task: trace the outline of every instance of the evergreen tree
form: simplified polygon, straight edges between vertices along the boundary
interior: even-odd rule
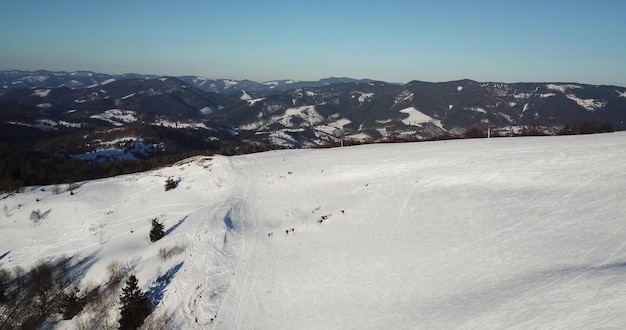
[[[177,182],[175,181],[170,177],[167,178],[165,182],[165,191],[168,191],[176,188],[177,186]]]
[[[119,321],[119,329],[137,329],[142,325],[145,318],[150,314],[151,310],[150,301],[143,292],[139,289],[137,284],[138,282],[135,276],[131,275],[127,281],[120,298],[121,308],[120,306],[121,313],[121,317]]]
[[[153,242],[157,241],[163,237],[164,237],[164,227],[162,223],[158,222],[157,218],[153,218],[155,219],[152,219],[152,228],[150,232],[150,238],[151,242]]]

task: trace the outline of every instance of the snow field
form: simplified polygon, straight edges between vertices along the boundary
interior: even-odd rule
[[[626,176],[626,133],[580,136],[483,139],[376,145],[318,150],[288,150],[233,157],[198,157],[155,171],[81,183],[75,194],[54,194],[51,187],[38,187],[0,200],[10,215],[0,218],[0,268],[28,267],[42,258],[66,255],[91,259],[80,283],[104,281],[107,265],[116,259],[133,268],[144,289],[154,291],[157,283],[162,297],[155,312],[171,315],[182,329],[345,329],[416,328],[435,329],[622,328],[626,322],[626,243],[623,219]],[[150,219],[156,217],[165,224],[166,236],[156,243],[149,243]],[[158,255],[159,249],[179,246],[183,250],[164,261]],[[166,177],[181,179],[178,188],[165,192],[163,186]],[[36,225],[27,219],[34,208],[47,215]],[[72,328],[73,322],[62,322],[59,328]],[[165,273],[167,280],[156,280]]]

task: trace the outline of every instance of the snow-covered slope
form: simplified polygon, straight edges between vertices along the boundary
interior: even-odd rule
[[[117,260],[132,268],[142,286],[158,303],[156,313],[170,316],[178,327],[188,329],[307,329],[418,328],[431,329],[476,328],[484,329],[621,328],[626,324],[626,250],[625,237],[626,133],[615,133],[598,135],[485,139],[375,145],[319,150],[288,150],[233,157],[198,157],[155,171],[81,183],[72,196],[69,192],[53,193],[54,187],[37,187],[1,200],[7,206],[0,220],[0,268],[29,267],[40,259],[67,255],[90,260],[79,281],[84,285],[105,281],[107,264]],[[165,223],[166,236],[155,244],[149,241],[150,220],[156,217]],[[181,181],[176,189],[165,192],[163,184],[169,176]],[[37,225],[28,219],[32,210],[40,210],[44,216]],[[159,257],[160,247],[173,251],[166,261]],[[59,322],[61,328],[74,328],[75,321]]]

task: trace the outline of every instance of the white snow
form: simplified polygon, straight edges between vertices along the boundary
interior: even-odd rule
[[[240,97],[241,100],[252,100],[252,97],[248,94],[247,93],[245,90],[241,90],[242,94]]]
[[[408,101],[412,101],[414,96],[414,93],[408,90],[405,90],[400,93],[394,98],[394,103],[392,107],[393,109],[397,104]]]
[[[52,90],[48,89],[38,89],[34,90],[32,95],[40,97],[46,97],[49,93]]]
[[[193,79],[193,82],[199,86],[202,86],[208,82],[208,79],[206,78],[201,77],[197,77]]]
[[[457,91],[459,91],[459,92],[463,90],[463,86],[457,86]]]
[[[547,84],[546,87],[547,89],[558,91],[562,93],[566,93],[568,89],[578,89],[582,88],[581,86],[572,84],[565,84],[561,85],[557,84]]]
[[[49,129],[55,129],[56,131],[56,126],[60,125],[56,121],[49,119],[39,119],[35,121],[35,125],[34,126],[40,129],[46,130]]]
[[[616,91],[620,97],[626,98],[626,89],[625,91],[621,91],[617,90]]]
[[[203,107],[200,111],[201,113],[207,115],[213,113],[213,109],[209,107]]]
[[[480,107],[468,107],[470,108],[465,108],[468,110],[482,113],[486,113],[486,110]]]
[[[292,128],[302,125],[302,123],[295,124],[292,119],[298,118],[304,121],[305,124],[312,127],[322,122],[324,118],[316,111],[314,105],[308,105],[306,106],[295,107],[286,109],[282,115],[276,115],[266,120],[261,120],[243,125],[239,127],[242,130],[258,130],[268,126],[274,123],[279,123],[285,127]],[[264,117],[256,115],[259,118]]]
[[[349,140],[358,141],[372,141],[372,137],[369,135],[365,133],[361,132],[358,133],[350,134],[345,137],[345,139]]]
[[[185,128],[204,129],[209,130],[209,126],[208,128],[203,122],[194,122],[188,121],[190,122],[171,121],[164,119],[159,119],[152,123],[152,125],[159,126],[174,128]]]
[[[102,82],[100,85],[105,85],[115,81],[117,79],[111,78],[109,79],[108,79]]]
[[[240,126],[239,129],[242,130],[248,130],[253,131],[258,130],[265,125],[265,122],[261,120],[257,121],[248,123]],[[259,115],[257,115],[257,119],[262,117],[263,116],[259,117]],[[260,113],[261,115],[263,114],[261,113]]]
[[[236,85],[239,83],[238,81],[227,79],[222,80],[222,81],[225,87],[223,88],[227,89]]]
[[[293,118],[300,118],[304,120],[309,126],[313,126],[318,123],[319,123],[324,119],[315,109],[315,105],[306,105],[308,106],[303,106],[291,108],[286,109],[284,115],[282,115],[278,121],[286,127],[293,127],[295,124],[292,122]]]
[[[15,125],[27,127],[33,127],[33,125],[31,124],[21,122],[13,121],[7,121],[4,123],[11,125]]]
[[[324,132],[324,133],[333,135],[344,128],[344,127],[352,122],[348,119],[344,118],[340,118],[336,120],[325,125],[319,125],[314,127],[315,130]]]
[[[358,98],[358,100],[361,104],[362,103],[370,99],[374,96],[375,93],[371,93],[355,92],[360,94]]]
[[[266,98],[259,98],[255,99],[250,99],[246,101],[249,103],[249,106],[253,106],[255,104],[260,101],[262,101]]]
[[[42,258],[69,256],[89,261],[83,273],[77,275],[83,290],[88,283],[103,283],[107,265],[116,260],[132,268],[143,290],[159,293],[155,314],[170,316],[180,329],[482,329],[622,328],[626,323],[624,217],[626,206],[623,201],[626,182],[626,132],[599,135],[484,139],[374,145],[329,149],[276,151],[235,157],[198,157],[155,171],[81,183],[74,195],[52,193],[52,187],[34,187],[0,200],[7,212],[0,212],[0,268],[11,269],[18,265],[27,268]],[[155,217],[164,222],[167,235],[159,242],[149,243],[150,220]],[[166,192],[162,187],[167,176],[181,181],[177,189]],[[48,214],[38,225],[27,219],[35,208]],[[159,258],[158,251],[178,247],[181,252],[164,261]],[[56,328],[77,329],[76,321],[61,322]],[[112,299],[112,316],[118,313],[117,299]],[[157,277],[166,274],[167,282],[157,282]]]
[[[107,110],[100,114],[91,115],[90,118],[97,119],[109,122],[116,126],[122,126],[122,123],[129,123],[137,121],[136,112],[128,110],[115,109]]]
[[[443,128],[440,120],[435,119],[425,114],[418,110],[413,107],[409,107],[399,111],[402,113],[408,114],[408,118],[402,119],[402,121],[405,125],[412,126],[418,125],[426,123],[432,123],[441,128]]]
[[[594,111],[601,108],[605,107],[607,103],[604,101],[597,100],[591,99],[583,99],[579,98],[573,94],[567,94],[566,97],[571,100],[575,101],[578,105],[584,108],[589,111]]]
[[[298,143],[295,139],[284,130],[278,130],[270,133],[268,140],[271,144],[279,146],[290,147],[294,146],[292,145],[297,145]]]
[[[528,93],[516,93],[515,95],[514,93],[514,98],[521,99],[523,99],[531,97],[532,95]]]
[[[501,116],[507,120],[507,121],[511,123],[515,122],[512,117],[504,113],[500,112],[496,113]]]
[[[544,93],[540,94],[541,99],[542,98],[545,98],[555,96],[555,94],[553,93]]]
[[[34,75],[30,76],[24,77],[24,80],[30,82],[42,82],[48,79],[49,79],[49,77],[45,75]]]
[[[75,123],[64,121],[59,121],[58,124],[62,126],[73,128],[80,128],[84,126],[84,124],[80,123]]]
[[[52,105],[49,103],[40,103],[35,106],[42,109],[46,109],[51,107]]]
[[[136,93],[132,93],[130,94],[125,96],[120,99],[124,100],[130,98],[136,95]]]
[[[333,122],[328,123],[329,126],[335,127],[339,129],[342,129],[347,125],[351,123],[351,120],[350,120],[346,118],[339,118]]]
[[[103,145],[108,146],[112,146],[126,143],[128,142],[141,141],[141,139],[137,139],[136,137],[132,136],[127,136],[129,137],[124,137],[118,138],[108,141],[101,141],[100,144]]]

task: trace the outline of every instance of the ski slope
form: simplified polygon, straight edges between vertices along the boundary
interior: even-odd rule
[[[176,327],[187,329],[521,329],[624,328],[626,324],[626,147],[626,133],[619,132],[599,135],[482,139],[370,145],[330,149],[277,151],[232,157],[197,157],[154,171],[80,183],[73,195],[66,191],[56,195],[52,186],[28,188],[26,192],[4,197],[0,206],[8,205],[0,218],[0,268],[29,267],[41,259],[67,255],[87,262],[78,276],[82,286],[105,281],[107,265],[116,260],[133,269],[143,290],[149,291],[158,304],[155,312],[171,318]],[[149,241],[150,220],[156,217],[165,224],[166,236],[155,244]],[[163,185],[168,176],[180,180],[178,188],[166,192]],[[37,225],[28,219],[34,209],[45,215]],[[167,261],[159,258],[159,248],[175,250]],[[57,328],[75,328],[74,321],[61,321]]]

